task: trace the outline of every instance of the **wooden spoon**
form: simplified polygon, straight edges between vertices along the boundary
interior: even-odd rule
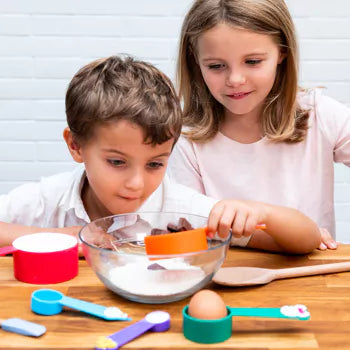
[[[219,269],[212,279],[215,283],[228,286],[247,286],[265,284],[277,279],[280,279],[306,276],[350,271],[350,261],[348,262],[333,263],[327,264],[317,265],[297,267],[292,268],[274,269],[251,267],[226,267]]]

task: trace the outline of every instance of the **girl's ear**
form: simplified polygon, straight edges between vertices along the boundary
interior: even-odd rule
[[[287,51],[284,49],[280,49],[278,61],[278,65],[279,63],[280,65],[287,56]]]
[[[63,132],[63,136],[66,143],[68,147],[70,153],[74,160],[79,163],[83,163],[83,159],[81,149],[81,147],[74,139],[70,129],[67,127],[66,127]]]

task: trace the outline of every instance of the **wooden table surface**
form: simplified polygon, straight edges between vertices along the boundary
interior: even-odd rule
[[[141,319],[150,311],[161,310],[169,312],[171,316],[171,326],[168,332],[160,333],[147,333],[122,347],[124,349],[152,349],[163,350],[172,348],[177,349],[257,349],[261,350],[304,349],[350,349],[350,273],[346,272],[337,274],[277,280],[263,286],[232,288],[219,286],[212,283],[207,286],[220,294],[227,305],[241,307],[278,307],[283,305],[306,304],[311,314],[311,320],[305,321],[244,317],[234,317],[232,337],[223,343],[208,345],[194,343],[183,337],[181,309],[188,303],[190,298],[174,303],[157,305],[141,304],[128,301],[108,290],[98,279],[84,260],[80,260],[80,269],[78,277],[70,281],[54,285],[42,286],[28,284],[16,281],[13,275],[12,257],[0,257],[0,319],[16,317],[45,325],[48,332],[39,338],[32,338],[0,330],[0,349],[92,349],[98,336],[111,334]],[[69,296],[108,306],[117,306],[132,317],[132,321],[124,322],[106,321],[75,311],[67,309],[55,316],[42,316],[34,314],[30,309],[30,296],[33,291],[42,287],[56,289]],[[307,256],[286,256],[261,252],[231,248],[228,253],[224,266],[251,266],[273,268],[293,267],[350,260],[350,245],[342,245],[335,251],[317,251]]]

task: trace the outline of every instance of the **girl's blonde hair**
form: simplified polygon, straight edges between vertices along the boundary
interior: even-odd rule
[[[286,4],[283,0],[196,0],[187,14],[182,25],[177,66],[177,77],[180,97],[183,103],[184,125],[189,127],[185,133],[192,141],[204,142],[215,136],[219,129],[219,124],[223,117],[223,106],[213,98],[203,79],[199,66],[196,61],[196,47],[199,36],[204,32],[221,23],[227,24],[254,32],[271,36],[280,47],[285,56],[284,60],[278,65],[275,82],[266,100],[263,116],[261,121],[264,134],[270,139],[277,142],[300,142],[305,138],[308,118],[308,111],[301,109],[297,102],[298,84],[298,49],[295,28]]]

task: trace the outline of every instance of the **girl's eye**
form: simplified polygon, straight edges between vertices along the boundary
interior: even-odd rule
[[[248,60],[246,60],[246,64],[251,65],[257,65],[262,62],[262,60],[252,59]]]
[[[158,169],[164,166],[164,164],[160,162],[151,162],[147,164],[147,167],[153,169]]]
[[[125,161],[118,159],[108,159],[108,163],[109,163],[114,166],[120,166],[125,164]]]
[[[209,69],[218,70],[216,69],[221,69],[225,67],[224,64],[209,64],[208,67]]]

